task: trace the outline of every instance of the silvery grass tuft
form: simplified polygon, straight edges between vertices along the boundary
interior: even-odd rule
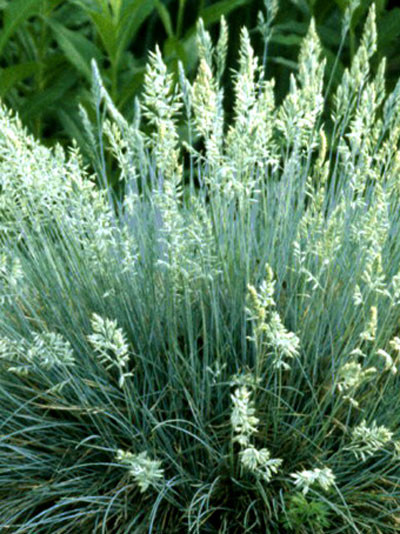
[[[150,55],[142,98],[136,102],[133,123],[125,122],[104,88],[94,64],[93,94],[98,122],[94,127],[83,113],[83,121],[99,175],[89,176],[76,145],[67,153],[45,148],[29,135],[10,111],[0,108],[0,377],[0,526],[3,533],[226,533],[397,533],[400,528],[400,239],[400,157],[400,82],[392,94],[385,95],[385,63],[371,77],[369,63],[376,49],[375,7],[371,7],[361,43],[328,108],[326,90],[329,82],[314,21],[301,47],[298,69],[282,104],[275,105],[273,80],[253,51],[248,31],[242,29],[238,68],[233,77],[235,97],[233,121],[228,125],[224,117],[224,89],[221,85],[229,30],[223,20],[219,40],[214,44],[200,22],[198,29],[199,68],[192,84],[181,68],[178,81],[169,74],[158,49]],[[105,146],[120,169],[122,196],[95,184],[105,182]],[[259,19],[267,44],[277,4],[267,1],[267,16]],[[344,20],[343,39],[351,21],[353,3]]]

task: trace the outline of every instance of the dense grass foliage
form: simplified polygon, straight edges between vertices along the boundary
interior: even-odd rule
[[[200,23],[197,40],[200,62],[194,83],[190,83],[181,68],[178,84],[168,72],[159,49],[150,55],[142,98],[137,101],[132,123],[119,114],[93,63],[96,128],[86,115],[85,127],[99,176],[88,176],[76,145],[67,153],[46,148],[25,132],[18,118],[2,107],[0,111],[0,251],[0,527],[14,533],[221,533],[397,533],[400,525],[400,427],[399,356],[400,285],[399,196],[400,84],[386,97],[384,61],[372,78],[369,63],[377,47],[375,9],[371,7],[360,45],[335,94],[330,125],[321,122],[326,106],[323,56],[313,21],[301,46],[297,73],[282,104],[275,105],[274,81],[268,78],[253,51],[247,29],[241,31],[239,66],[233,77],[235,99],[233,125],[225,125],[223,77],[229,28],[223,23],[216,44]],[[106,184],[104,138],[119,172],[124,195],[119,199]],[[271,37],[271,18],[263,26],[266,41]],[[343,33],[348,32],[352,13],[346,12]],[[187,130],[183,138],[177,126],[184,118]]]

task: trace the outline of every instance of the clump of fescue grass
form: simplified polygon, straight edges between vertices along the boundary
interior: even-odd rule
[[[302,46],[297,73],[281,106],[274,105],[273,84],[253,53],[247,31],[242,31],[238,72],[234,73],[235,100],[233,124],[224,125],[222,78],[228,30],[224,22],[216,46],[200,24],[198,42],[201,59],[197,77],[192,85],[182,71],[178,85],[168,73],[158,50],[150,56],[143,98],[136,105],[135,121],[129,125],[115,108],[94,69],[94,94],[98,120],[97,130],[83,117],[98,169],[104,169],[103,145],[105,137],[120,169],[125,191],[123,201],[99,187],[85,171],[75,146],[68,155],[41,147],[3,107],[0,112],[1,246],[0,269],[0,527],[14,533],[227,533],[262,532],[332,533],[399,532],[400,519],[400,421],[399,360],[400,290],[399,189],[400,85],[386,98],[383,63],[374,79],[369,76],[369,61],[377,47],[373,7],[359,49],[335,96],[332,116],[324,126],[324,62],[313,22]],[[188,123],[184,138],[176,127],[183,115]],[[270,21],[264,21],[265,37],[270,38]],[[352,15],[347,13],[344,35]]]

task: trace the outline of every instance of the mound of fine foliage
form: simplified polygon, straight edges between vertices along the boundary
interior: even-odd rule
[[[177,83],[168,72],[158,49],[150,55],[142,99],[136,103],[134,122],[128,123],[116,110],[93,64],[97,128],[84,116],[85,129],[98,163],[99,177],[86,174],[76,145],[68,153],[43,147],[25,132],[16,116],[0,108],[0,525],[2,532],[46,534],[77,533],[137,534],[148,533],[397,533],[400,528],[400,411],[399,374],[400,344],[400,155],[400,82],[392,94],[385,96],[385,62],[371,80],[368,63],[376,48],[375,10],[371,8],[360,46],[335,95],[333,116],[325,117],[324,61],[313,22],[300,51],[298,70],[281,105],[274,103],[274,85],[253,52],[247,30],[242,29],[239,64],[233,78],[235,98],[233,123],[224,122],[222,77],[227,47],[227,26],[222,22],[219,40],[214,44],[200,23],[198,36],[199,66],[194,84],[188,82],[182,68]],[[103,147],[107,145],[120,171],[122,198],[96,183],[106,183]],[[264,22],[266,40],[270,35],[270,19]],[[184,132],[176,127],[184,116],[187,126]]]

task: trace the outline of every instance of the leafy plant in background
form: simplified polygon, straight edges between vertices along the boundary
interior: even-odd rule
[[[241,31],[238,67],[233,77],[234,101],[232,124],[225,124],[223,73],[227,25],[215,44],[201,23],[197,39],[200,62],[193,84],[180,69],[179,84],[168,70],[158,49],[150,55],[133,121],[128,121],[118,110],[93,63],[95,104],[125,191],[119,200],[103,176],[88,176],[77,147],[50,150],[25,132],[19,120],[2,106],[0,113],[0,252],[0,527],[18,533],[108,532],[118,534],[152,532],[241,534],[245,532],[347,533],[382,532],[399,532],[400,421],[399,372],[400,269],[399,200],[400,81],[386,97],[384,63],[372,77],[369,63],[377,49],[375,9],[371,7],[359,47],[334,94],[330,146],[325,135],[324,61],[315,25],[312,21],[300,52],[297,74],[291,78],[289,92],[280,104],[275,104],[274,81],[265,76],[246,29]],[[184,117],[189,135],[181,137],[178,127]],[[348,33],[352,13],[346,12],[343,34]],[[87,136],[99,134],[86,119]],[[271,20],[266,20],[265,37],[270,38]],[[270,2],[269,16],[277,15],[275,3]]]
[[[306,33],[311,16],[315,21],[323,52],[327,60],[327,69],[329,73],[334,70],[333,88],[339,83],[345,69],[353,59],[356,49],[356,43],[360,37],[365,18],[373,0],[361,1],[355,3],[352,18],[346,40],[342,43],[341,26],[341,19],[350,4],[349,0],[335,0],[328,2],[321,0],[280,0],[280,7],[270,45],[269,64],[269,70],[278,83],[278,95],[283,97],[287,90],[289,75],[289,71],[297,69],[296,60],[300,44]],[[400,35],[400,8],[393,6],[389,0],[375,1],[378,33],[377,52],[372,62],[374,72],[383,57],[387,57],[388,67],[386,80],[392,90],[399,76],[399,50],[398,39]],[[257,10],[262,10],[262,0],[242,9],[248,11],[247,24],[252,27],[256,27]],[[263,45],[262,39],[256,46],[260,52]],[[236,22],[235,16],[231,19]],[[340,55],[336,52],[340,49]]]
[[[85,147],[78,110],[79,102],[90,111],[91,58],[96,60],[106,87],[119,111],[128,119],[132,118],[133,109],[132,104],[133,96],[139,92],[149,51],[160,45],[166,62],[176,73],[179,60],[191,78],[197,59],[195,41],[195,28],[199,16],[216,37],[215,23],[223,16],[227,16],[232,35],[239,35],[243,23],[250,27],[256,52],[261,56],[264,48],[263,38],[258,32],[258,14],[264,7],[264,0],[229,0],[190,2],[183,0],[1,0],[0,6],[0,98],[18,112],[23,122],[36,135],[52,146],[58,141],[65,145],[73,138],[77,139],[81,147]],[[341,56],[337,58],[337,51],[341,43],[340,20],[348,4],[348,0],[281,0],[268,55],[268,76],[276,79],[276,96],[280,102],[288,88],[290,70],[296,69],[296,60],[301,40],[305,36],[311,16],[315,18],[324,53],[327,58],[329,72],[334,71],[333,86],[340,80],[344,69],[354,55],[355,45],[371,1],[360,2],[353,16],[348,37],[342,45]],[[378,0],[377,5],[377,22],[379,33],[377,58],[388,57],[387,80],[392,89],[400,73],[398,40],[400,29],[400,9],[388,6],[388,0]],[[231,38],[228,44],[228,70],[236,65],[239,40]],[[231,112],[230,79],[226,77],[227,92],[226,109]]]
[[[3,0],[0,5],[3,27],[0,31],[0,96],[11,106],[19,111],[21,118],[34,134],[52,144],[60,140],[64,143],[73,138],[81,140],[78,104],[90,102],[91,58],[95,59],[99,65],[104,81],[115,103],[122,112],[129,116],[133,97],[143,81],[143,74],[148,52],[158,43],[163,45],[168,64],[181,59],[187,68],[194,66],[195,56],[194,42],[196,17],[201,16],[207,26],[219,21],[220,17],[229,13],[249,0],[223,0],[216,2],[197,2],[195,10],[189,9],[195,15],[189,26],[183,24],[187,9],[185,0],[177,2],[164,2],[156,0]]]

